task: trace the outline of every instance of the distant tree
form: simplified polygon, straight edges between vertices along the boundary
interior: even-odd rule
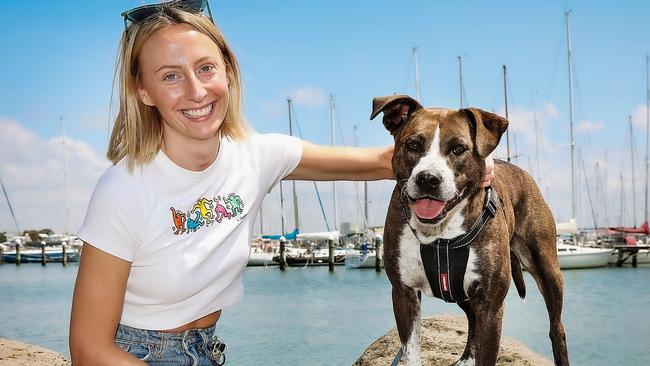
[[[41,241],[41,237],[39,235],[38,231],[34,230],[25,230],[23,233],[23,235],[31,237],[30,238],[31,242],[39,242]]]
[[[39,231],[40,234],[52,235],[55,232],[52,229],[46,228]]]
[[[6,232],[0,232],[0,243],[6,242],[7,240]]]

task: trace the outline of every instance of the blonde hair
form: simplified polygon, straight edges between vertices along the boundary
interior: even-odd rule
[[[120,43],[116,72],[116,77],[119,77],[120,104],[111,135],[107,155],[108,159],[114,164],[127,157],[127,167],[130,172],[136,164],[141,164],[152,160],[161,148],[163,128],[161,117],[157,109],[143,104],[138,95],[139,65],[139,54],[148,38],[156,31],[166,26],[176,24],[188,24],[214,41],[220,49],[226,68],[226,72],[229,84],[229,104],[220,131],[222,135],[234,140],[243,139],[249,134],[249,128],[242,111],[242,89],[240,71],[237,61],[221,32],[211,20],[200,14],[195,14],[173,7],[165,7],[158,13],[151,16],[141,24],[130,24],[123,34]]]

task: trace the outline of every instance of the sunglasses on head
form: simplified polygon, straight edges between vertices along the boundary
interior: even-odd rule
[[[141,24],[148,19],[148,18],[169,8],[175,8],[198,14],[207,9],[209,19],[214,22],[212,16],[208,0],[173,0],[167,2],[151,4],[140,6],[124,12],[120,14],[124,20],[125,28],[127,28],[128,22],[135,24]]]

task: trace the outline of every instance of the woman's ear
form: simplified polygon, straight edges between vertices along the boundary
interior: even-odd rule
[[[141,102],[146,105],[152,107],[156,106],[155,105],[151,99],[149,95],[145,89],[141,87],[138,87],[138,95]]]

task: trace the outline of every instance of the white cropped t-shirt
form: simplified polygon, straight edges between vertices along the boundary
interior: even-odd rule
[[[176,166],[161,150],[151,163],[136,166],[129,174],[124,160],[108,168],[99,180],[93,192],[84,222],[78,232],[80,238],[96,248],[132,263],[127,283],[121,324],[142,329],[159,330],[176,328],[237,302],[243,295],[242,273],[247,264],[252,228],[262,200],[268,191],[297,167],[302,156],[302,141],[296,138],[278,134],[254,134],[245,139],[232,141],[222,137],[217,159],[206,169],[197,173]]]

